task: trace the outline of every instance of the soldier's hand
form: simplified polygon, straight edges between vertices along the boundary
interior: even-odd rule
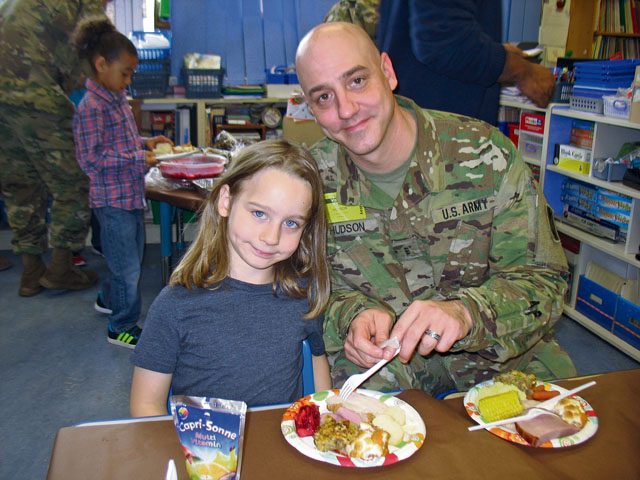
[[[391,315],[386,311],[381,309],[368,309],[363,311],[355,317],[351,323],[345,342],[344,347],[346,357],[352,362],[360,366],[368,368],[372,366],[383,357],[390,359],[393,355],[393,348],[381,348],[377,346],[389,338],[389,332],[391,328],[393,319]]]
[[[415,350],[421,355],[427,355],[434,349],[439,352],[447,352],[455,342],[465,337],[472,328],[472,320],[470,314],[462,302],[456,300],[452,301],[414,301],[399,318],[390,335],[395,336],[400,340],[401,348],[399,355],[401,361],[405,363],[409,361]]]

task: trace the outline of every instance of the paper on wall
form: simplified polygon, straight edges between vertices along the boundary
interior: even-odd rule
[[[539,43],[548,47],[560,47],[564,50],[566,46],[569,25],[571,0],[567,0],[564,6],[561,10],[557,9],[555,1],[547,1],[543,2],[541,26],[539,36]]]

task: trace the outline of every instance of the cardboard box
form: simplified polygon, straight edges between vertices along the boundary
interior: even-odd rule
[[[529,112],[523,112],[521,116],[520,123],[520,130],[530,132],[541,134],[545,133],[544,132],[545,118],[544,114],[533,113]]]
[[[324,134],[320,128],[314,120],[296,120],[286,115],[283,120],[283,137],[286,139],[296,143],[303,144],[310,147],[318,141],[324,138]]]
[[[554,162],[558,167],[581,174],[588,175],[590,170],[591,160],[591,151],[585,148],[562,144],[556,144],[554,158]]]

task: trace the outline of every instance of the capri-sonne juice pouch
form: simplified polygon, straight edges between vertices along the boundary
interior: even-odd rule
[[[171,412],[186,460],[186,467],[190,480],[239,480],[244,427],[247,407],[245,402],[206,397],[184,396],[177,395],[170,398]]]

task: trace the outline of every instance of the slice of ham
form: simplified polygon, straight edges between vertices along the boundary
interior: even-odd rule
[[[556,414],[550,412],[547,414],[541,414],[531,419],[515,423],[516,429],[521,436],[531,445],[537,447],[550,440],[575,434],[580,431],[580,429],[564,421]]]
[[[337,396],[327,398],[326,402],[328,410],[335,411],[340,406],[346,407],[355,412],[362,414],[370,413],[376,415],[382,412],[385,408],[385,404],[376,398],[365,395],[358,392],[354,392],[345,400],[343,400]]]
[[[360,414],[344,406],[341,406],[334,412],[342,419],[348,420],[354,423],[359,424],[364,421],[365,421]]]

